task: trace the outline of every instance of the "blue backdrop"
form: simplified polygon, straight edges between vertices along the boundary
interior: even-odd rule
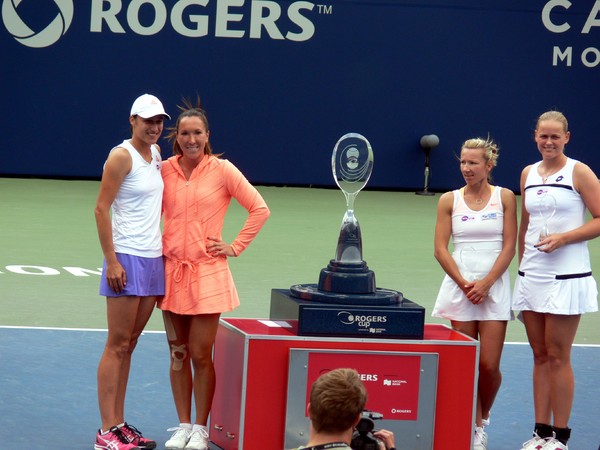
[[[461,142],[470,137],[491,135],[502,147],[494,181],[517,191],[520,169],[539,158],[532,136],[537,116],[548,109],[562,110],[570,121],[572,137],[566,152],[600,172],[600,160],[595,131],[600,123],[600,1],[523,0],[341,0],[328,3],[256,0],[2,0],[0,88],[2,127],[0,174],[98,178],[109,149],[129,135],[128,112],[135,97],[146,92],[157,95],[174,118],[182,98],[200,95],[210,120],[212,146],[237,165],[254,184],[334,186],[330,167],[331,153],[338,138],[349,131],[363,134],[371,142],[376,159],[369,188],[414,189],[423,188],[424,154],[419,145],[421,135],[436,133],[441,144],[431,152],[430,190],[445,190],[462,184],[456,158]],[[163,156],[171,156],[171,147],[162,140]]]

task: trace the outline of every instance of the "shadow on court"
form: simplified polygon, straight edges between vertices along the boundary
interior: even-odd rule
[[[0,327],[0,449],[5,450],[71,450],[92,449],[95,433],[99,425],[96,391],[96,370],[106,337],[106,331]],[[160,449],[171,434],[165,430],[178,423],[171,396],[168,378],[168,354],[164,334],[159,332],[147,332],[142,335],[134,355],[126,403],[127,420],[143,431],[145,435],[157,441]],[[488,450],[519,450],[521,443],[530,436],[533,423],[533,410],[531,390],[532,361],[529,346],[520,344],[506,344],[502,362],[504,381],[491,418]],[[600,439],[600,346],[576,346],[573,351],[573,363],[576,379],[576,397],[570,425],[573,429],[573,436],[569,446],[571,450],[597,450]],[[263,441],[258,448],[245,450],[282,450],[268,448]],[[402,450],[402,438],[397,437],[397,449]],[[266,436],[269,427],[265,424]]]

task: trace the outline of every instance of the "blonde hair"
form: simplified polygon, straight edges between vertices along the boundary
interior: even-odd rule
[[[461,149],[480,149],[484,150],[484,159],[492,164],[492,168],[496,166],[499,155],[499,148],[495,142],[488,136],[486,139],[480,138],[472,138],[465,141],[462,145]]]
[[[560,122],[563,126],[563,130],[566,134],[568,131],[568,122],[566,118],[562,112],[552,110],[545,112],[539,116],[536,126],[536,131],[539,126],[540,122],[545,121],[551,121],[549,120]]]

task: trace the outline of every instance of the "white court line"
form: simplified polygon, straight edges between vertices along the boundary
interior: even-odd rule
[[[0,329],[13,329],[36,330],[41,330],[64,331],[82,331],[86,332],[90,331],[97,332],[107,332],[107,329],[80,328],[72,328],[50,327],[41,327],[19,326],[6,326],[0,325]],[[146,335],[146,333],[150,334],[154,333],[155,334],[165,334],[165,331],[145,330],[141,333]]]
[[[107,329],[78,328],[43,327],[17,326],[6,326],[0,325],[0,329],[13,329],[36,330],[42,330],[65,331],[82,331],[107,332]],[[583,347],[600,348],[600,344],[573,344],[574,347]],[[148,330],[144,330],[141,334],[165,334],[165,331]],[[505,345],[529,345],[529,343],[525,342],[505,342]]]

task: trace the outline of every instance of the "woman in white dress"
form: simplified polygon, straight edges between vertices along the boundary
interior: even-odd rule
[[[500,360],[508,321],[512,319],[510,303],[511,292],[508,268],[515,253],[517,229],[515,194],[509,190],[490,184],[490,175],[498,160],[498,148],[491,139],[474,138],[466,141],[461,148],[460,167],[466,185],[460,189],[443,194],[439,200],[435,233],[435,256],[446,274],[441,286],[432,315],[450,320],[453,328],[480,341],[480,353],[478,389],[474,443],[473,450],[485,450],[487,443],[487,435],[483,427],[489,424],[490,411],[501,384]],[[451,254],[448,248],[451,236],[454,248]]]
[[[570,360],[571,350],[582,313],[598,311],[596,283],[592,275],[587,241],[600,235],[600,184],[597,177],[588,166],[564,155],[564,149],[570,138],[567,119],[559,111],[549,111],[539,117],[534,137],[543,160],[525,168],[521,176],[522,212],[518,238],[519,256],[519,275],[516,279],[512,307],[516,311],[521,311],[534,358],[533,387],[535,422],[533,438],[523,444],[523,450],[536,450],[540,448],[551,450],[566,450],[571,431],[568,426],[574,395],[574,378]],[[586,208],[593,218],[586,222]]]

